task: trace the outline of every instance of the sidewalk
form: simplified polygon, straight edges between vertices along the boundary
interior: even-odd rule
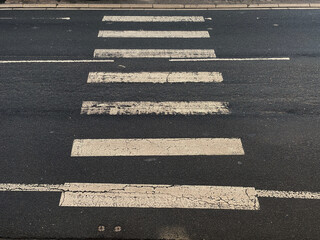
[[[4,4],[0,4],[0,8],[17,8],[21,7],[26,8],[96,8],[166,8],[168,9],[173,8],[177,9],[192,8],[210,9],[213,8],[320,8],[320,0],[191,0],[193,1],[187,0],[6,0]]]
[[[191,0],[193,1],[187,0],[6,0],[5,3],[8,4],[17,4],[21,3],[24,4],[71,4],[69,3],[76,4],[133,4],[248,4],[297,4],[316,3],[320,3],[320,0]]]

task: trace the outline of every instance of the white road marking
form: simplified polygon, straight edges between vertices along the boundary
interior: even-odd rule
[[[255,195],[255,188],[231,187],[209,186],[188,186],[184,185],[176,186],[169,185],[123,184],[87,184],[87,186],[80,184],[77,192],[63,192],[60,201],[59,206],[74,207],[119,207],[142,208],[181,208],[204,209],[219,209],[242,210],[260,210],[259,202]],[[90,189],[95,192],[80,192],[84,189]]]
[[[94,57],[97,58],[200,58],[198,57],[205,58],[214,58],[216,57],[214,49],[96,49],[94,52]]]
[[[84,101],[81,110],[81,114],[91,115],[95,114],[102,115],[143,115],[147,114],[164,115],[197,115],[220,114],[230,114],[227,102],[205,101],[178,102],[150,102],[146,101],[136,102],[132,102],[128,101],[124,102],[108,102],[88,101]]]
[[[257,194],[258,197],[279,198],[285,198],[304,199],[315,199],[320,200],[320,192],[309,192],[303,191],[299,192],[289,191],[283,191],[265,190],[256,190]]]
[[[148,139],[144,139],[75,139],[73,143],[71,155],[73,157],[105,156],[186,156],[190,155],[194,156],[201,155],[244,155],[244,151],[241,140],[237,138],[170,138]]]
[[[288,61],[291,59],[288,57],[283,57],[279,58],[203,58],[195,59],[197,58],[187,59],[169,59],[169,61],[176,62],[194,61]]]
[[[123,207],[146,208],[169,208],[220,209],[243,210],[260,210],[260,206],[258,198],[262,197],[303,199],[320,200],[320,192],[305,192],[261,190],[257,190],[253,187],[216,186],[194,185],[163,185],[141,184],[119,184],[97,183],[69,183],[53,185],[47,184],[20,184],[2,183],[0,186],[0,191],[8,192],[12,191],[53,192],[61,192],[61,196],[59,206],[70,207]]]
[[[98,37],[107,38],[210,38],[209,32],[205,31],[119,31],[105,30],[101,30],[103,31],[99,31]]]
[[[221,73],[217,72],[130,72],[126,73],[122,72],[90,72],[88,76],[88,83],[219,83],[223,81],[223,77]]]
[[[5,183],[1,183],[0,186],[0,191],[23,191],[44,192],[60,192],[65,190],[64,185],[60,185],[42,184],[23,184]]]
[[[201,16],[104,16],[102,20],[102,21],[121,22],[205,22],[204,18]]]
[[[9,17],[1,17],[0,20],[11,20],[15,18]]]
[[[0,64],[13,63],[99,63],[114,62],[114,60],[3,60],[5,61],[0,61]]]
[[[39,18],[34,17],[30,19],[35,20],[70,20],[70,17],[58,17],[54,18],[56,17],[52,18],[48,17],[49,18],[43,17],[41,17]]]

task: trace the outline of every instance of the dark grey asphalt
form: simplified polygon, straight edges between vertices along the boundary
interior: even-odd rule
[[[92,59],[94,48],[214,48],[218,58],[273,57],[290,57],[292,61],[220,62],[170,62],[166,59],[140,60],[116,59],[115,63],[0,64],[0,183],[35,183],[62,184],[67,182],[176,184],[235,186],[246,186],[260,189],[320,192],[320,81],[320,10],[260,10],[256,11],[0,11],[0,18],[12,17],[16,19],[0,19],[0,60],[47,59]],[[192,239],[320,239],[320,200],[273,199],[260,198],[261,211],[253,211],[170,209],[84,208],[68,208],[58,207],[60,193],[0,192],[0,238],[97,238],[158,239],[162,229],[181,229]],[[245,156],[167,157],[110,157],[70,158],[73,138],[159,138],[163,137],[240,137],[244,144]],[[163,101],[183,101],[200,100],[229,101],[232,114],[228,116],[80,116],[80,108],[83,100],[124,101],[128,100]],[[221,71],[225,79],[222,84],[129,84],[87,85],[86,81],[89,71]],[[119,30],[206,30],[210,28],[211,39],[97,39],[97,32],[102,29]],[[101,23],[102,15],[198,15],[214,19],[203,23]],[[45,18],[54,17],[71,17],[71,21],[36,20],[31,17]],[[105,232],[97,232],[99,224],[106,227]],[[117,234],[112,229],[119,225],[123,230]]]

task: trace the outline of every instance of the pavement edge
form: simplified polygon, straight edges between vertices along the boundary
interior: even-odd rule
[[[320,3],[298,3],[300,4],[292,3],[289,4],[285,3],[265,3],[263,4],[0,4],[0,9],[14,10],[23,9],[39,9],[43,10],[64,9],[236,9],[240,8],[243,9],[262,8],[266,9],[283,8],[320,8]]]

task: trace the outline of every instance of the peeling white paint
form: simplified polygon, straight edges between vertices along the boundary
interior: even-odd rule
[[[209,155],[244,155],[244,152],[241,139],[235,138],[157,138],[148,139],[140,138],[138,139],[75,139],[73,143],[71,155],[72,157],[107,156],[166,156]]]
[[[120,31],[106,30],[102,30],[98,32],[98,37],[105,38],[210,38],[209,32],[205,31]]]
[[[201,16],[104,16],[102,20],[102,21],[117,22],[166,22],[204,22],[204,18]]]
[[[214,49],[95,49],[94,54],[94,58],[214,58],[216,57]]]
[[[230,114],[227,102],[205,101],[178,102],[149,102],[145,101],[137,102],[107,102],[87,101],[83,101],[81,109],[81,114],[92,115],[148,115],[152,114],[157,115],[202,115],[225,114]]]
[[[87,83],[219,83],[223,81],[223,77],[221,73],[217,72],[127,72],[129,73],[121,72],[89,72]]]
[[[303,191],[299,192],[289,191],[283,191],[265,190],[256,190],[257,194],[258,197],[273,198],[285,198],[304,199],[315,199],[320,200],[320,192],[309,192]]]
[[[61,198],[59,206],[76,207],[119,207],[142,208],[182,208],[205,209],[220,209],[243,210],[259,210],[259,202],[255,195],[255,188],[231,187],[210,186],[172,185],[122,184],[88,184],[84,187],[81,183],[77,192],[73,191],[63,192]],[[91,189],[91,191],[82,192],[83,189]]]
[[[289,191],[257,190],[253,187],[217,186],[193,185],[164,185],[142,184],[84,183],[69,183],[52,185],[48,184],[24,184],[2,183],[0,186],[0,191],[8,192],[12,191],[53,192],[61,192],[61,196],[59,206],[68,207],[122,207],[145,208],[181,208],[204,209],[219,209],[242,210],[258,210],[261,208],[257,197],[270,198],[286,198],[301,199],[320,200],[320,192],[311,192],[303,191],[299,192]]]

